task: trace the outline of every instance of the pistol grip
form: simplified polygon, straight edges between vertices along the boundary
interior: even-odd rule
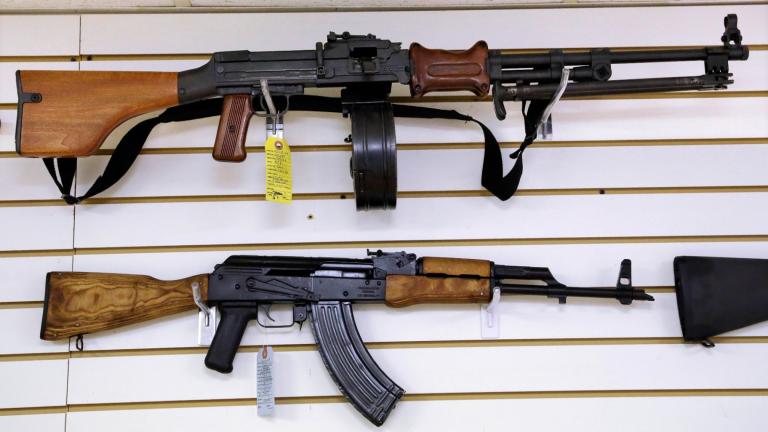
[[[221,320],[207,354],[205,360],[205,365],[210,369],[223,373],[230,373],[233,369],[233,361],[240,344],[245,329],[249,320],[256,318],[258,309],[254,306],[243,307],[220,305],[219,309],[221,316]]]
[[[237,94],[225,96],[223,102],[223,108],[213,149],[213,158],[219,161],[236,162],[242,162],[246,157],[245,142],[250,119],[254,112],[252,106],[250,94]]]

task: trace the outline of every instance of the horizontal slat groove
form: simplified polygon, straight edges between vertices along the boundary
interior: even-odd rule
[[[737,145],[768,144],[768,137],[745,137],[741,138],[689,138],[667,139],[623,140],[586,140],[536,141],[529,147],[534,148],[574,148],[670,146],[714,145]],[[398,151],[421,150],[450,150],[481,149],[485,147],[483,142],[459,142],[455,143],[397,143]],[[197,154],[207,154],[212,152],[212,147],[168,147],[162,148],[141,149],[140,155]],[[320,152],[351,151],[353,146],[345,144],[331,145],[296,145],[292,148],[291,152]],[[245,150],[249,153],[264,153],[264,146],[248,146]],[[0,158],[9,158],[20,157],[17,153],[10,151],[0,151]],[[505,148],[519,148],[519,142],[501,142],[500,147]],[[101,156],[111,155],[115,150],[111,149],[100,149],[94,154]]]
[[[621,397],[703,397],[732,396],[736,397],[761,396],[768,396],[768,389],[754,388],[756,389],[676,389],[650,390],[554,391],[503,392],[469,393],[407,393],[401,400],[405,402],[452,400],[524,399],[553,398],[598,398]],[[73,404],[62,406],[0,409],[0,416],[45,414],[54,413],[157,409],[241,406],[256,405],[256,398],[234,398],[232,399],[219,399],[149,402],[108,403],[90,404]],[[348,403],[342,396],[303,396],[301,397],[276,397],[276,405],[331,403]]]
[[[265,250],[277,249],[286,250],[315,249],[366,248],[425,247],[456,246],[548,245],[589,244],[646,243],[690,243],[713,242],[768,242],[768,234],[755,234],[753,235],[710,235],[688,236],[641,236],[589,237],[520,238],[437,240],[382,240],[339,242],[271,243],[247,244],[176,245],[117,247],[96,247],[69,249],[8,250],[0,252],[0,257],[43,256],[144,253],[181,252]]]
[[[52,360],[56,360],[69,359],[70,357],[68,352],[60,352],[56,353],[32,353],[24,354],[26,353],[14,354],[0,354],[0,362],[6,362],[29,361]]]
[[[671,187],[595,188],[521,189],[516,192],[516,196],[596,195],[663,194],[718,193],[727,193],[768,192],[768,185],[753,185],[751,186],[707,186]],[[237,201],[262,201],[266,199],[264,194],[237,194],[227,195],[219,194],[215,195],[203,195],[130,197],[88,198],[87,205],[151,203],[226,202]],[[417,198],[437,198],[480,197],[493,196],[490,192],[483,190],[450,190],[448,191],[401,191],[397,193],[397,197],[402,199]],[[354,197],[352,190],[344,192],[312,193],[293,193],[293,200],[319,200],[350,199]],[[51,199],[42,200],[12,200],[0,201],[0,207],[22,207],[55,206],[67,205],[63,200]]]
[[[63,413],[67,413],[67,406],[50,406],[46,407],[35,407],[13,408],[0,408],[0,416],[21,415],[49,414]]]
[[[768,90],[753,90],[737,91],[723,90],[721,91],[709,91],[681,92],[663,93],[659,92],[616,95],[592,96],[572,97],[564,96],[562,100],[636,100],[659,99],[700,99],[723,98],[759,98],[768,97]],[[491,96],[480,97],[474,96],[427,96],[419,98],[403,97],[394,96],[389,98],[391,102],[407,104],[438,103],[475,102],[492,102]],[[16,109],[17,104],[13,103],[0,103],[0,109]]]
[[[416,341],[390,342],[370,342],[365,344],[368,349],[402,349],[425,348],[462,348],[543,346],[608,345],[665,345],[698,344],[694,342],[688,342],[678,337],[628,337],[626,338],[584,338],[550,339],[509,339]],[[16,354],[0,356],[1,361],[5,356],[16,360],[36,360],[49,358],[63,358],[54,356],[59,356],[75,358],[128,357],[137,356],[206,354],[208,347],[177,347],[175,348],[156,348],[74,351],[68,353],[36,354]],[[732,337],[713,337],[712,341],[716,344],[761,344],[768,343],[768,336],[734,336]],[[317,347],[313,344],[271,345],[275,351],[282,352],[315,351]],[[241,345],[238,352],[247,353],[259,352],[261,345]],[[87,337],[84,342],[87,346]]]
[[[40,308],[44,305],[42,301],[21,301],[17,302],[0,302],[0,309],[19,309],[36,308]]]
[[[768,389],[761,389],[686,389],[664,390],[625,390],[585,391],[543,391],[509,392],[465,393],[406,393],[401,400],[405,402],[451,400],[512,399],[555,398],[594,398],[617,397],[687,397],[726,396],[763,396],[768,395]],[[220,399],[177,401],[114,403],[86,404],[71,404],[66,407],[68,412],[127,410],[175,408],[256,405],[256,398],[238,398],[236,399]],[[293,404],[348,403],[342,396],[303,396],[301,397],[275,397],[276,404],[282,405]]]
[[[115,6],[111,8],[96,4],[89,7],[52,9],[48,8],[22,7],[4,10],[2,14],[70,14],[75,13],[85,15],[112,14],[181,14],[214,13],[228,14],[237,13],[295,13],[318,12],[368,12],[415,11],[446,11],[546,9],[593,9],[675,7],[702,7],[702,2],[682,0],[678,2],[660,1],[637,1],[597,2],[567,0],[559,3],[547,2],[495,3],[486,5],[481,3],[420,5],[412,6],[364,6],[360,7],[340,6],[243,6],[239,5],[227,6],[197,6],[181,3],[174,6]],[[721,5],[725,6],[758,5],[765,4],[765,0],[750,0],[735,2],[713,0],[706,4],[710,6]]]

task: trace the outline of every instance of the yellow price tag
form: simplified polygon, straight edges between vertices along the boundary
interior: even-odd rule
[[[276,136],[269,136],[265,142],[266,166],[266,200],[281,203],[290,203],[292,200],[292,179],[291,156],[290,149],[287,142],[283,139]]]

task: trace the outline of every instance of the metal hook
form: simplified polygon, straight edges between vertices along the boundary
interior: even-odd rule
[[[260,102],[263,109],[266,102],[266,108],[267,126],[266,124],[267,133],[282,138],[283,136],[283,115],[287,110],[287,105],[285,111],[278,111],[276,108],[269,89],[268,80],[264,79],[260,79],[260,88],[262,96]]]
[[[202,300],[201,291],[199,282],[195,281],[191,285],[193,296],[193,300],[200,310],[205,314],[206,318],[206,326],[210,325],[210,319],[211,313],[210,309]]]

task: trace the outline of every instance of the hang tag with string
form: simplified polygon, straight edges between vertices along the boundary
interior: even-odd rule
[[[290,203],[292,199],[292,169],[290,148],[284,137],[283,111],[277,111],[270,94],[267,80],[261,80],[261,89],[264,100],[267,106],[266,123],[267,137],[265,143],[266,200],[281,203]]]
[[[275,400],[273,384],[273,375],[272,371],[273,361],[273,350],[271,346],[264,345],[259,351],[257,357],[257,415],[261,417],[270,416],[274,415],[275,405]]]

